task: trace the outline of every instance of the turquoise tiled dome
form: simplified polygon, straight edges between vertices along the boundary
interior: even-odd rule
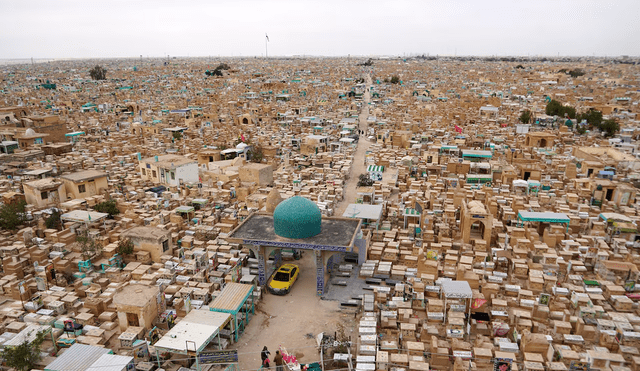
[[[298,195],[281,202],[275,209],[273,216],[275,233],[279,236],[286,238],[297,239],[308,238],[319,234],[321,230],[321,213],[317,205],[313,202]]]

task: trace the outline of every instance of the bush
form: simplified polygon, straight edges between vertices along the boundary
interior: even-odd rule
[[[15,230],[19,225],[23,224],[26,220],[26,215],[25,210],[26,202],[22,201],[17,203],[5,204],[0,207],[0,228],[8,230]]]
[[[261,163],[264,157],[263,149],[261,145],[259,144],[253,144],[252,143],[251,148],[248,152],[249,157],[249,161],[255,163]]]
[[[398,76],[396,75],[395,75],[391,77],[390,81],[392,84],[396,84],[400,83],[400,80]]]
[[[173,132],[173,136],[172,134],[174,140],[178,140],[178,141],[182,139],[182,135],[181,132]]]
[[[374,182],[372,179],[371,180],[368,174],[361,174],[360,176],[359,174],[359,179],[357,185],[358,187],[371,186],[375,183]]]
[[[133,242],[128,238],[123,239],[119,240],[116,252],[121,255],[129,255],[133,253],[134,251],[134,247]]]
[[[49,217],[45,219],[45,225],[47,229],[53,229],[60,230],[62,225],[61,220],[61,213],[58,209],[54,209],[52,213]]]
[[[117,207],[116,201],[114,200],[108,200],[110,201],[106,201],[96,204],[93,209],[99,212],[109,214],[110,219],[111,218],[116,215],[120,213],[120,212]]]
[[[103,66],[96,65],[94,68],[89,71],[90,77],[94,80],[105,80],[107,71],[106,68],[102,67]]]

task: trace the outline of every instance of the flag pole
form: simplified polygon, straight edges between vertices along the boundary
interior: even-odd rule
[[[265,32],[265,59],[269,58],[268,57],[268,36]]]

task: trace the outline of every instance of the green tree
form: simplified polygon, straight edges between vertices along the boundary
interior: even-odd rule
[[[585,134],[587,130],[585,126],[578,124],[576,130],[579,135],[581,135]]]
[[[4,348],[1,354],[2,357],[5,361],[6,365],[19,371],[27,371],[35,368],[35,364],[39,361],[41,357],[40,348],[45,339],[45,331],[41,331],[36,334],[35,339],[30,342],[27,338],[20,345],[13,347],[8,346]]]
[[[527,110],[523,111],[519,118],[520,121],[525,124],[529,123],[531,121],[532,117],[531,111]]]
[[[205,75],[210,76],[223,76],[223,72],[222,71],[231,69],[230,68],[230,66],[225,63],[221,63],[212,71],[206,70]]]
[[[174,140],[178,140],[178,141],[182,139],[182,135],[181,132],[175,131],[177,132],[173,132],[173,138]]]
[[[601,111],[596,110],[592,108],[591,108],[587,111],[577,115],[577,119],[578,123],[582,121],[582,120],[586,120],[589,125],[593,127],[599,127],[602,122],[603,116]]]
[[[8,230],[14,230],[20,225],[26,222],[26,216],[25,209],[26,203],[23,201],[17,203],[5,204],[0,207],[0,228]]]
[[[97,65],[89,71],[90,77],[94,80],[105,80],[107,71],[106,68],[102,67],[102,66]]]
[[[401,81],[400,80],[399,76],[395,75],[393,75],[390,80],[391,83],[393,84],[397,84]]]
[[[216,70],[229,70],[230,68],[230,66],[228,64],[224,63],[220,63],[216,68]]]
[[[89,260],[100,252],[101,252],[102,248],[98,242],[90,235],[88,230],[84,229],[76,238],[76,242],[79,243],[83,260]]]
[[[45,219],[45,225],[47,229],[57,229],[57,230],[61,229],[62,224],[61,221],[61,214],[62,214],[58,209],[54,209],[52,213],[49,217]]]
[[[557,116],[564,117],[565,114],[572,119],[576,118],[576,109],[570,106],[566,106],[559,102],[555,100],[551,100],[546,106],[545,113],[550,116]]]
[[[600,124],[598,128],[604,133],[605,137],[611,137],[617,133],[620,129],[620,125],[613,119],[609,119],[604,121]]]
[[[108,213],[110,218],[120,213],[119,209],[117,208],[117,204],[115,200],[109,200],[96,204],[93,208],[97,211],[103,213]]]
[[[577,68],[577,69],[569,71],[569,75],[574,78],[577,77],[585,75],[584,71],[581,69]]]
[[[555,100],[552,100],[546,105],[545,112],[547,115],[552,116],[556,115],[558,116],[562,115],[563,109],[563,105],[559,102]]]
[[[121,255],[129,255],[133,253],[134,249],[134,245],[132,241],[128,238],[124,238],[124,239],[119,240],[116,252]]]
[[[359,66],[371,66],[373,65],[373,61],[370,57],[366,62],[359,64]]]
[[[250,149],[248,153],[249,155],[249,161],[252,162],[257,163],[261,163],[264,158],[263,147],[259,144],[252,144]]]

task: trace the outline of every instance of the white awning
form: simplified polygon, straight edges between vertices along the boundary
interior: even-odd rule
[[[342,216],[349,218],[355,218],[377,220],[381,220],[382,216],[382,205],[351,204],[346,208],[346,209]]]
[[[514,187],[528,187],[528,185],[527,181],[523,180],[513,180],[513,183],[512,183]]]
[[[159,349],[176,352],[197,351],[201,351],[225,325],[230,321],[231,315],[227,313],[223,313],[204,310],[192,310],[179,322],[160,339],[154,346]]]
[[[490,169],[491,167],[492,166],[488,163],[477,163],[473,162],[469,165],[471,165],[471,168],[478,169]]]
[[[444,294],[446,298],[472,298],[473,294],[470,286],[467,281],[444,281],[441,285]]]
[[[96,222],[106,218],[110,215],[107,213],[102,213],[94,211],[74,210],[64,214],[60,216],[63,221],[81,222],[86,223],[92,222]]]
[[[185,213],[187,213],[195,211],[194,207],[188,206],[180,206],[175,209],[176,212]]]

